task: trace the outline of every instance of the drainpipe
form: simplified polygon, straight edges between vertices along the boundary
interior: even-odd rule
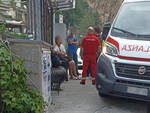
[[[55,30],[54,29],[54,19],[53,15],[54,17],[53,9],[52,7],[51,12],[51,44],[54,45],[53,43],[54,39],[53,41],[54,33]]]
[[[55,18],[55,13],[53,13],[53,42],[52,42],[54,46],[55,44],[55,40],[56,32],[55,23],[56,25]]]
[[[42,40],[41,35],[42,37],[41,30],[41,18],[42,20],[41,15],[41,0],[34,0],[35,2],[34,1],[35,5],[35,21],[36,19],[35,23],[36,21],[35,26],[36,40]]]

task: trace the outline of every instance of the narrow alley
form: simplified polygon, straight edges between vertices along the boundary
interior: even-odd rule
[[[133,100],[123,99],[112,97],[99,97],[99,96],[95,87],[96,86],[91,85],[91,81],[87,81],[87,84],[82,86],[82,85],[79,84],[79,81],[74,80],[67,82],[66,82],[62,84],[62,92],[61,90],[59,97],[57,93],[58,92],[53,92],[53,102],[52,111],[48,113],[146,113],[146,103],[138,101]]]

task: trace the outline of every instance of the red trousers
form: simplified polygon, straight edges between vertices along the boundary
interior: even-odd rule
[[[95,79],[96,67],[96,56],[94,55],[85,55],[83,58],[83,69],[81,82],[85,82],[86,80],[88,66],[90,65],[91,70],[92,74],[91,77],[92,75],[92,83],[95,83]]]

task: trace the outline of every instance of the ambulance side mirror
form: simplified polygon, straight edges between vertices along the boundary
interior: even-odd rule
[[[111,24],[109,23],[105,24],[104,25],[102,33],[102,40],[106,40],[108,34],[111,27]]]

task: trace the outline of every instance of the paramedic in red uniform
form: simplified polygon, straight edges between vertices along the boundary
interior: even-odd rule
[[[94,29],[93,27],[89,27],[88,30],[88,35],[85,37],[83,39],[81,44],[80,55],[83,60],[83,67],[82,78],[80,84],[84,85],[86,81],[86,77],[88,66],[89,65],[90,65],[92,73],[92,84],[95,85],[95,81],[96,65],[96,56],[97,56],[101,46],[99,45],[101,45],[99,40],[98,39],[94,34]]]

